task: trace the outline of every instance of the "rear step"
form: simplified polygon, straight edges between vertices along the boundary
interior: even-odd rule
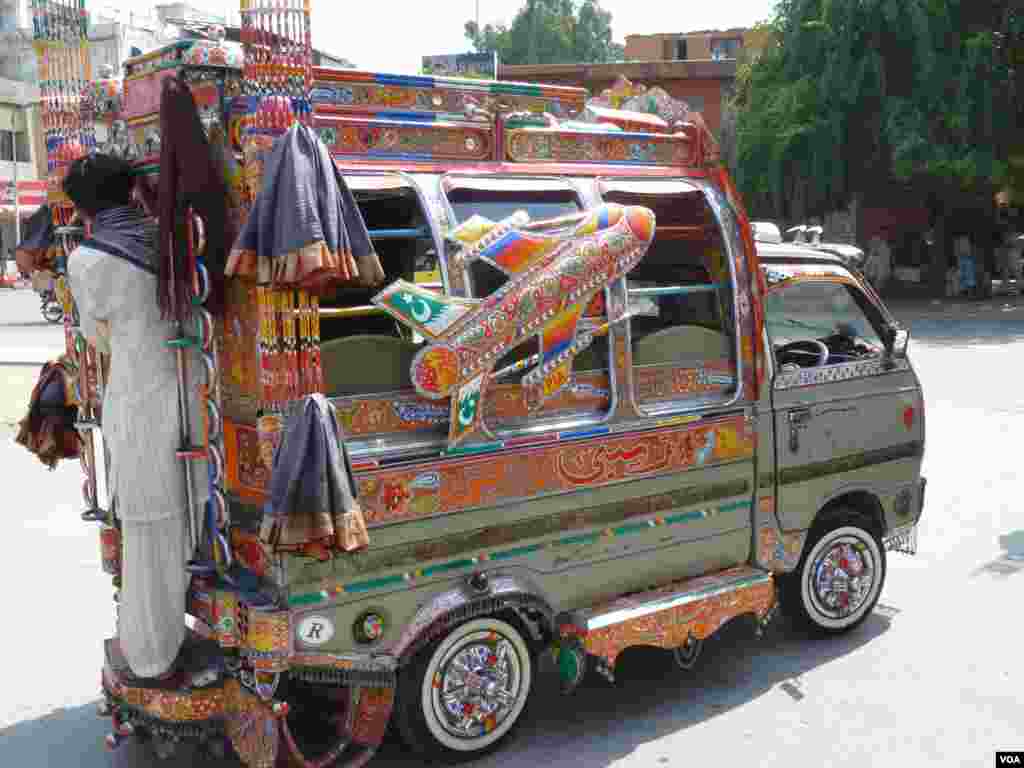
[[[623,597],[590,608],[572,612],[560,624],[561,650],[569,650],[574,644],[578,651],[597,658],[597,670],[611,680],[617,657],[628,647],[642,645],[676,650],[681,664],[685,666],[693,648],[731,619],[744,614],[754,614],[762,625],[769,620],[776,604],[775,587],[771,573],[747,566],[738,566],[708,576],[675,582],[652,590]],[[572,684],[579,681],[566,678],[583,677],[581,668],[576,675],[563,673],[564,682]],[[566,662],[560,660],[560,669]]]

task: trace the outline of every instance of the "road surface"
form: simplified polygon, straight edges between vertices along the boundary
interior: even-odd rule
[[[676,671],[665,653],[638,650],[623,657],[620,684],[612,688],[594,675],[568,699],[544,689],[515,739],[498,754],[473,764],[475,768],[683,767],[697,764],[785,768],[923,766],[992,766],[996,749],[1024,749],[1024,618],[1024,534],[1018,430],[1024,431],[1024,386],[1014,373],[1024,356],[1024,303],[1011,300],[942,309],[926,304],[896,309],[912,330],[911,355],[924,383],[928,411],[925,470],[930,482],[917,557],[891,555],[888,578],[878,609],[859,630],[838,640],[812,641],[777,620],[760,641],[739,622],[708,643],[695,671]],[[79,522],[81,473],[76,463],[47,472],[0,427],[0,447],[6,528],[0,574],[4,588],[4,684],[0,690],[0,765],[14,768],[152,766],[150,754],[134,744],[110,755],[101,744],[109,723],[94,716],[103,639],[113,631],[110,579],[100,572],[96,527]],[[0,350],[59,347],[59,332],[37,326],[38,308],[18,296],[16,312],[8,294],[0,294]],[[416,768],[420,762],[391,745],[374,764],[378,768]],[[7,373],[17,368],[0,365],[0,400],[10,401],[18,384]],[[215,767],[185,753],[164,766]]]

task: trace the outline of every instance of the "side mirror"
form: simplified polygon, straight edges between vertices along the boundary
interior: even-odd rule
[[[906,358],[910,337],[910,333],[909,329],[893,324],[887,327],[884,341],[886,346],[887,358],[894,360]]]

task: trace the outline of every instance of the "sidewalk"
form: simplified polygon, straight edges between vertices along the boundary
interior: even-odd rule
[[[26,414],[31,393],[43,364],[10,364],[2,363],[0,367],[0,427],[14,427]]]
[[[997,296],[987,299],[972,299],[957,297],[947,297],[940,299],[916,298],[882,298],[887,307],[900,320],[916,317],[926,317],[933,319],[943,316],[952,318],[1002,312],[1013,312],[1024,311],[1024,296],[1007,295],[1009,296]]]

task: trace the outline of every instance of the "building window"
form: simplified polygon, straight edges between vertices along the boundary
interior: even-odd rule
[[[712,60],[733,59],[737,58],[739,51],[742,47],[742,38],[725,38],[712,41],[711,46]]]
[[[15,148],[17,161],[27,163],[31,161],[29,136],[27,132],[20,131],[15,134]]]
[[[687,51],[687,42],[685,38],[675,40],[675,52],[674,58],[678,60],[685,60],[688,58]]]
[[[692,111],[699,112],[704,112],[705,108],[705,98],[702,96],[690,96],[684,94],[681,98],[688,106]]]
[[[19,132],[15,133],[5,130],[0,130],[0,161],[12,162],[15,158],[15,149],[17,152],[17,158],[18,162],[31,162],[29,143],[29,138],[27,132]]]

